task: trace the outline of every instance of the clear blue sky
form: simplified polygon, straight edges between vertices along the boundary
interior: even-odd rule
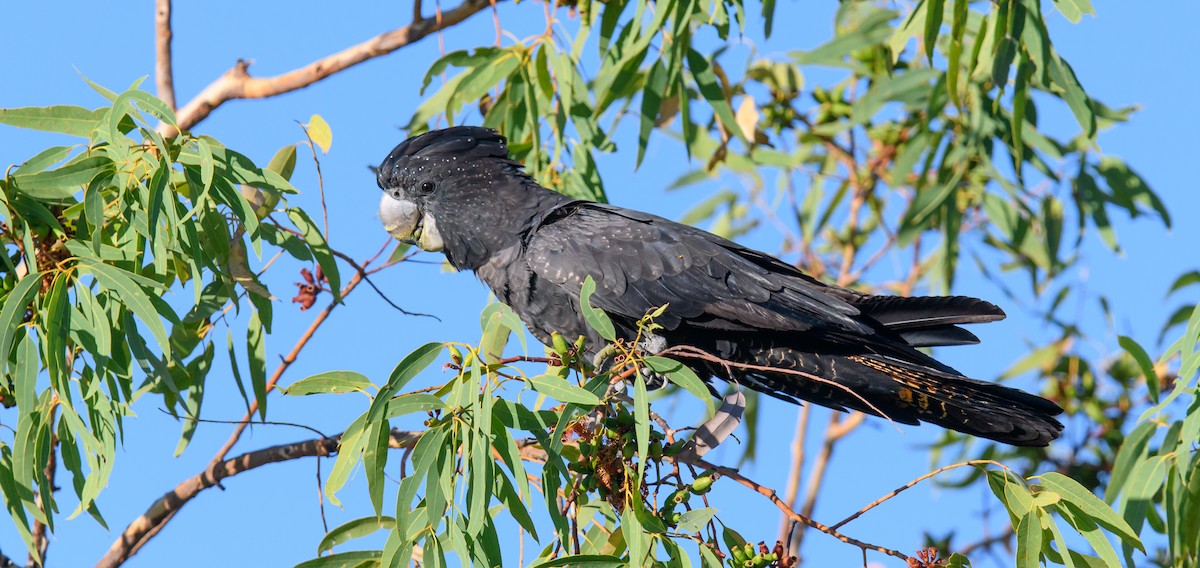
[[[1162,302],[1169,282],[1183,270],[1196,267],[1200,231],[1190,220],[1200,206],[1190,169],[1199,151],[1200,112],[1193,99],[1200,88],[1190,57],[1200,49],[1192,24],[1200,18],[1200,3],[1178,0],[1153,3],[1095,2],[1099,16],[1073,26],[1048,7],[1056,48],[1070,60],[1088,92],[1112,106],[1143,105],[1133,122],[1101,135],[1101,148],[1128,161],[1162,196],[1178,220],[1170,233],[1150,223],[1115,219],[1127,255],[1116,258],[1094,240],[1086,246],[1084,264],[1073,274],[1092,291],[1114,299],[1117,333],[1130,334],[1149,347],[1174,303]],[[404,136],[398,129],[421,101],[416,92],[425,70],[439,53],[432,37],[401,52],[366,63],[302,91],[267,101],[235,101],[222,107],[196,128],[263,163],[280,147],[303,138],[295,123],[319,112],[335,132],[332,151],[321,160],[328,192],[333,245],[359,259],[371,255],[385,239],[375,214],[379,195],[368,169]],[[0,34],[0,107],[70,104],[94,107],[104,103],[75,73],[117,90],[154,71],[152,5],[20,2],[7,5],[4,34]],[[251,73],[262,76],[281,73],[407,22],[410,3],[368,2],[343,5],[214,1],[175,6],[175,81],[180,105],[241,58],[256,60]],[[288,565],[312,557],[322,534],[313,459],[266,467],[227,481],[227,491],[210,490],[190,504],[129,566]],[[381,380],[401,356],[428,339],[473,341],[487,292],[471,275],[444,273],[436,265],[413,264],[381,273],[376,280],[401,306],[437,314],[442,322],[399,316],[364,288],[339,309],[283,380],[284,384],[317,372],[345,367]],[[98,503],[114,532],[104,530],[86,516],[60,523],[50,550],[50,566],[81,566],[96,562],[122,528],[156,498],[201,469],[228,434],[229,426],[203,424],[183,457],[171,459],[180,427],[148,399],[135,407],[139,418],[128,422],[112,481]],[[877,420],[840,445],[815,517],[832,522],[929,469],[922,446],[936,436],[935,429],[906,427],[903,434]],[[982,525],[969,514],[990,505],[990,497],[978,491],[942,491],[924,485],[848,526],[846,533],[908,552],[918,547],[921,530],[979,535]],[[688,167],[677,145],[661,140],[652,145],[645,167],[633,174],[630,131],[617,133],[625,151],[600,163],[612,201],[676,218],[705,190],[666,194],[661,190]],[[993,378],[1023,351],[1026,339],[1044,333],[1035,320],[1011,308],[1009,320],[977,330],[985,345],[940,352],[948,362],[979,378]],[[747,36],[764,54],[815,46],[831,36],[833,2],[780,1],[775,37],[765,44],[755,28]],[[365,407],[362,400],[350,397],[273,398],[270,417],[337,433]],[[774,540],[779,515],[769,503],[739,487],[718,488],[715,499],[723,517],[755,540]],[[782,489],[795,408],[769,402],[763,416],[781,435],[764,440],[758,459],[745,472],[770,486]],[[0,127],[0,166],[16,163],[61,140],[54,136]],[[203,417],[237,420],[243,412],[231,380],[219,365],[210,378]],[[283,302],[276,307],[276,332],[267,343],[269,360],[287,351],[312,317]],[[817,533],[806,536],[806,555],[813,565],[854,565],[859,550]],[[346,511],[327,506],[330,527],[370,512],[362,475],[341,493]],[[501,22],[521,36],[543,26],[540,4],[501,5]],[[311,437],[308,432],[281,427],[255,427],[233,453]],[[491,17],[483,15],[445,34],[447,49],[492,41]],[[305,192],[292,203],[319,210],[312,164],[302,155],[294,181]],[[267,282],[278,297],[289,298],[299,265],[274,268]],[[6,520],[0,523],[0,550],[23,559],[23,546]],[[978,278],[963,278],[954,292],[996,298],[997,289]],[[1065,108],[1041,109],[1044,122],[1061,133],[1075,128]],[[1097,327],[1098,353],[1116,351],[1115,335]],[[1094,301],[1079,304],[1088,321],[1102,326]],[[770,233],[751,234],[746,242],[773,250]],[[15,424],[15,410],[0,410],[0,423]],[[68,488],[60,494],[68,512],[73,506]],[[440,379],[433,371],[422,379],[431,384]],[[818,410],[814,424],[823,424],[826,414]]]

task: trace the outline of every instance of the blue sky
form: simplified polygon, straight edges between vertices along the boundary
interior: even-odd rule
[[[1188,219],[1200,206],[1190,168],[1199,153],[1200,111],[1192,99],[1200,86],[1189,57],[1200,49],[1192,24],[1200,18],[1200,4],[1179,0],[1154,3],[1095,2],[1099,15],[1074,26],[1047,6],[1057,50],[1070,60],[1088,92],[1112,106],[1143,105],[1132,122],[1100,135],[1103,151],[1121,157],[1145,177],[1177,217],[1171,232],[1149,222],[1115,218],[1126,255],[1115,257],[1095,239],[1085,246],[1084,261],[1069,277],[1114,300],[1117,333],[1132,335],[1149,347],[1175,303],[1161,299],[1175,276],[1196,266],[1200,230]],[[439,52],[435,37],[388,56],[371,61],[301,91],[266,101],[234,101],[195,128],[265,164],[277,148],[303,139],[296,122],[321,113],[334,129],[332,152],[322,157],[334,246],[359,259],[370,255],[386,240],[375,214],[379,193],[368,170],[404,137],[399,129],[419,103],[420,78]],[[7,6],[5,33],[0,36],[0,107],[70,104],[93,107],[104,103],[76,73],[116,90],[153,71],[153,11],[151,5],[20,3]],[[407,22],[410,3],[365,2],[331,8],[319,3],[251,3],[220,1],[178,4],[175,15],[175,82],[180,105],[243,57],[256,61],[250,72],[260,76],[279,74]],[[322,534],[313,459],[266,467],[226,482],[227,491],[211,490],[192,502],[129,566],[288,565],[312,557]],[[470,275],[443,272],[436,264],[412,264],[382,272],[375,280],[401,306],[438,315],[441,321],[403,317],[363,288],[337,311],[281,383],[330,369],[352,369],[381,380],[402,356],[428,339],[472,341],[478,337],[478,313],[488,300],[486,290]],[[109,488],[99,502],[113,534],[85,517],[61,522],[50,550],[51,567],[94,564],[123,527],[157,497],[200,470],[228,435],[229,427],[204,423],[184,456],[171,459],[180,427],[148,398],[135,407]],[[922,445],[935,439],[936,429],[906,427],[902,435],[882,421],[871,421],[839,447],[815,517],[833,522],[930,468]],[[847,527],[848,534],[907,552],[918,547],[921,530],[979,535],[982,524],[973,514],[992,505],[984,491],[942,491],[925,484]],[[630,131],[616,133],[623,151],[599,162],[613,202],[677,218],[709,188],[667,194],[662,189],[690,167],[678,146],[661,136],[652,143],[645,166],[634,173]],[[1012,308],[1010,320],[976,329],[984,345],[939,352],[939,356],[971,375],[989,379],[1014,362],[1030,338],[1046,334],[1037,321]],[[775,36],[767,43],[752,29],[746,37],[765,54],[818,45],[831,36],[834,1],[780,3]],[[337,433],[366,407],[361,397],[271,398],[270,418]],[[766,439],[746,474],[781,490],[796,409],[772,402],[764,408],[764,421],[782,434]],[[719,487],[714,501],[728,522],[756,540],[774,539],[779,515],[770,504],[739,487]],[[16,163],[61,140],[51,135],[0,127],[0,166]],[[243,412],[231,380],[219,365],[210,378],[204,418],[237,420]],[[286,303],[276,306],[276,332],[267,343],[269,361],[286,352],[312,318]],[[805,553],[815,566],[858,563],[859,550],[815,533],[807,536]],[[501,22],[520,37],[543,26],[540,6],[524,3],[500,6]],[[369,513],[362,475],[341,493],[347,510],[326,506],[330,527]],[[233,453],[311,437],[307,431],[274,426],[250,430]],[[486,14],[444,34],[448,49],[492,41],[492,21]],[[304,193],[291,202],[319,211],[312,161],[302,154],[294,180]],[[299,265],[281,265],[266,280],[278,297],[289,298]],[[954,293],[997,298],[997,288],[980,278],[963,277]],[[1066,108],[1041,109],[1047,129],[1071,133],[1075,126]],[[23,558],[21,543],[7,521],[0,524],[0,551]],[[1097,354],[1116,351],[1116,335],[1097,326]],[[1078,308],[1088,322],[1103,326],[1095,302],[1081,302]],[[774,250],[769,231],[748,235],[746,243]],[[15,423],[15,410],[0,411],[0,423]],[[691,419],[693,408],[680,409],[679,420]],[[826,413],[817,410],[814,424],[824,424]],[[992,516],[990,531],[998,530],[1001,517]],[[441,382],[435,370],[421,380]],[[717,458],[734,461],[737,453],[725,452]],[[245,331],[234,323],[235,342]]]

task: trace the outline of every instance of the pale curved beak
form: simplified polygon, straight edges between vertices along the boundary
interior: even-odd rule
[[[422,250],[434,252],[443,250],[444,244],[437,227],[436,221],[430,214],[421,212],[419,207],[412,201],[394,198],[384,192],[381,200],[379,214],[385,228],[392,236],[401,241],[418,245]]]
[[[397,239],[409,243],[416,243],[416,234],[420,220],[420,211],[416,204],[407,200],[396,199],[384,192],[381,199],[379,215],[387,232]]]

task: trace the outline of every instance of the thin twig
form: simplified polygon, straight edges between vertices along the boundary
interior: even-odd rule
[[[664,356],[676,356],[703,360],[708,362],[721,364],[728,370],[733,368],[777,373],[798,376],[837,388],[851,395],[880,416],[895,424],[887,414],[848,387],[834,381],[806,372],[790,369],[735,362],[721,358],[697,348],[684,345],[679,345],[668,348],[658,354]]]
[[[324,235],[325,242],[329,242],[330,238],[328,215],[328,209],[326,203],[326,194],[323,181],[323,177],[317,147],[312,138],[307,127],[303,124],[299,124],[304,133],[310,149],[315,166],[316,173],[318,184],[323,221]]]
[[[240,60],[229,70],[210,84],[179,110],[177,120],[180,129],[188,130],[206,118],[217,108],[230,100],[266,98],[301,89],[365,61],[388,54],[416,42],[431,34],[455,25],[490,6],[489,0],[467,0],[443,14],[439,8],[437,19],[421,19],[403,27],[381,34],[371,39],[320,59],[300,68],[273,77],[259,78],[251,77],[248,71],[251,62]],[[178,129],[161,123],[158,131],[168,137],[178,135]]]
[[[775,490],[766,487],[742,475],[736,469],[716,465],[698,458],[685,462],[697,467],[714,470],[724,476],[734,480],[766,497],[791,519],[797,522],[818,530],[842,541],[857,547],[865,551],[870,550],[878,552],[904,560],[909,558],[901,552],[861,541],[847,536],[829,527],[798,513],[780,499]]]
[[[172,30],[171,16],[172,8],[171,0],[156,0],[156,81],[158,98],[168,105],[172,110],[176,109],[175,91],[173,81]]]
[[[347,255],[331,249],[332,253],[352,266],[360,277],[367,282],[370,287],[387,303],[395,309],[406,315],[420,317],[428,317],[436,320],[440,322],[440,318],[434,315],[415,312],[411,312],[400,307],[386,296],[370,279],[368,275],[373,273],[366,270],[366,264],[360,265]]]
[[[300,353],[312,338],[315,333],[339,304],[337,301],[331,301],[313,320],[308,328],[297,341],[290,352],[283,358],[266,385],[264,393],[269,394],[287,369],[294,363]],[[214,456],[211,463],[215,464],[223,460],[228,453],[240,438],[244,430],[249,423],[253,414],[258,408],[258,403],[255,399],[250,405],[250,409],[237,426],[224,445]],[[353,291],[362,280],[362,273],[357,271],[340,293],[343,299]]]
[[[1008,470],[1009,468],[993,460],[981,459],[957,463],[949,465],[943,467],[918,477],[869,504],[853,514],[830,527],[836,529],[856,519],[868,511],[894,497],[900,493],[912,487],[925,480],[947,471],[966,466],[982,465],[986,464],[999,466],[1003,469]]]

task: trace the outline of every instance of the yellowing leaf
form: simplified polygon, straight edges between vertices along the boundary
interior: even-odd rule
[[[313,143],[320,147],[323,153],[328,153],[330,147],[332,142],[332,133],[329,125],[319,114],[313,114],[307,125],[307,133]]]
[[[736,122],[746,140],[754,140],[756,128],[760,117],[756,104],[752,97],[746,96],[742,100],[736,113]]]

